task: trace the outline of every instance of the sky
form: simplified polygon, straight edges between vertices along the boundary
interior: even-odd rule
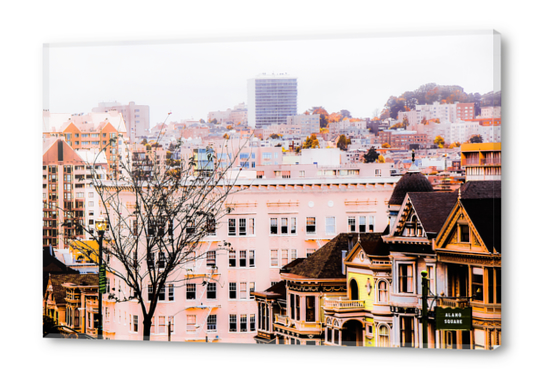
[[[396,96],[430,82],[445,85],[459,85],[468,93],[484,93],[500,89],[500,84],[494,80],[493,49],[493,34],[488,32],[429,35],[386,35],[340,38],[325,37],[270,40],[229,40],[225,41],[191,40],[163,40],[119,43],[115,41],[77,44],[50,44],[45,46],[44,85],[44,108],[54,113],[88,113],[101,102],[117,101],[123,104],[133,101],[137,104],[150,106],[151,126],[166,121],[207,118],[208,112],[228,109],[247,100],[247,79],[262,73],[285,73],[298,78],[298,113],[302,113],[314,106],[323,106],[329,113],[346,109],[355,117],[373,117],[376,110],[379,114],[390,95]]]

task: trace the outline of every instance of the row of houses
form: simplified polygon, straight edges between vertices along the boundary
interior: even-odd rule
[[[398,182],[389,202],[389,227],[382,233],[341,233],[309,257],[296,259],[280,270],[281,281],[263,291],[255,292],[258,310],[257,342],[282,344],[419,348],[423,346],[422,293],[421,275],[424,270],[429,278],[428,317],[428,348],[493,349],[501,344],[501,306],[500,181],[478,181],[468,182],[454,192],[435,192],[421,173],[412,170]],[[439,308],[448,311],[472,313],[466,327],[458,327],[459,321],[445,326],[439,325],[435,311]]]

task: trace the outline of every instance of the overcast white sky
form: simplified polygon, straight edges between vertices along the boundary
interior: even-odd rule
[[[354,117],[371,117],[376,108],[380,111],[390,95],[398,95],[430,82],[448,85],[461,85],[467,93],[478,92],[482,94],[499,89],[493,78],[493,34],[489,32],[483,33],[429,36],[392,37],[382,34],[374,38],[308,39],[269,41],[203,42],[173,42],[89,45],[49,45],[48,79],[45,84],[44,108],[56,113],[86,113],[103,101],[133,102],[150,106],[151,126],[165,120],[168,112],[173,112],[167,121],[178,121],[189,118],[206,119],[209,111],[225,110],[247,100],[247,79],[261,73],[287,73],[298,78],[298,114],[314,106],[322,106],[330,112],[348,109]]]

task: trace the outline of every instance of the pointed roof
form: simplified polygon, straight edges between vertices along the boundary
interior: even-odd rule
[[[382,238],[383,233],[360,233],[359,236],[358,243],[366,254],[369,256],[389,256],[389,245],[385,244]]]
[[[291,269],[289,273],[309,278],[325,279],[336,278],[345,278],[346,276],[343,272],[343,256],[342,251],[349,252],[349,235],[351,240],[357,238],[357,233],[341,233],[323,246],[314,253]]]
[[[461,186],[461,199],[466,199],[497,198],[501,198],[501,183],[500,179],[495,181],[469,181]]]
[[[501,198],[463,199],[461,199],[461,204],[467,213],[477,231],[482,239],[485,246],[491,252],[495,251],[500,254],[501,250]]]
[[[458,194],[456,190],[455,192],[413,192],[408,194],[417,216],[421,223],[426,233],[431,233],[438,234],[457,201]]]

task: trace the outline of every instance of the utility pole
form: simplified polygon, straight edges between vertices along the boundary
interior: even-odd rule
[[[427,305],[428,299],[428,285],[429,279],[427,278],[428,274],[426,270],[421,271],[422,281],[422,321],[423,337],[422,347],[427,349],[428,345],[428,309]]]

